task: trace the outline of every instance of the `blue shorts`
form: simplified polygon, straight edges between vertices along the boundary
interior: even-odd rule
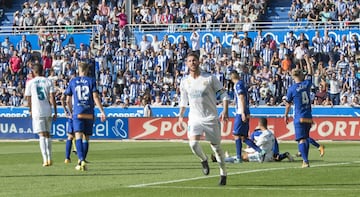
[[[73,128],[74,132],[82,132],[86,135],[91,136],[93,133],[93,128],[94,120],[92,119],[80,119],[73,117]]]
[[[73,120],[70,118],[67,119],[66,129],[67,133],[72,134],[74,134]]]
[[[294,123],[295,131],[295,140],[298,141],[301,139],[305,139],[309,138],[309,134],[312,124],[310,123]]]
[[[240,136],[248,137],[249,127],[249,118],[247,122],[243,122],[241,116],[241,114],[236,114],[235,120],[234,123],[233,135]]]

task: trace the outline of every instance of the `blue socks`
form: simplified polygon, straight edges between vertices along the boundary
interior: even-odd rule
[[[82,139],[76,139],[76,142],[75,142],[77,150],[78,159],[81,161],[82,161],[84,160],[83,147]]]
[[[262,150],[251,140],[246,138],[244,141],[245,145],[246,143],[247,145],[255,150],[260,153]]]
[[[66,159],[70,159],[71,150],[72,146],[72,140],[67,139],[66,141],[65,156]]]
[[[242,151],[242,142],[240,138],[235,140],[236,151],[236,155],[238,159],[241,159]]]
[[[89,147],[89,144],[87,140],[83,140],[82,143],[83,147],[83,151],[84,159],[86,159]]]
[[[318,148],[320,147],[320,143],[319,145],[314,139],[310,138],[308,138],[309,143]]]
[[[301,154],[302,158],[305,163],[309,163],[308,159],[309,147],[309,141],[307,140],[304,141],[306,142],[298,142],[298,147],[299,151]]]

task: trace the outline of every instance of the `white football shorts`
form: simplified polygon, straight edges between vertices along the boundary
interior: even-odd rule
[[[188,124],[188,137],[200,135],[201,137],[205,132],[205,139],[213,144],[217,145],[220,144],[221,140],[221,126],[219,121],[217,120],[213,120],[215,121],[209,121],[205,122],[199,121],[189,121]]]
[[[52,121],[52,117],[33,117],[32,119],[33,133],[46,132],[51,132]]]

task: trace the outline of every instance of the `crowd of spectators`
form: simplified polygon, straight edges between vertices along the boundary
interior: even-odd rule
[[[338,28],[342,29],[352,24],[359,24],[360,20],[360,5],[358,0],[339,0],[335,1],[331,0],[293,0],[291,6],[289,13],[289,19],[295,21],[300,21],[303,19],[307,20],[311,24],[317,23],[321,22],[326,24],[328,28]]]
[[[292,68],[306,68],[305,63],[310,62],[315,71],[313,76],[312,101],[314,105],[346,105],[359,106],[360,91],[359,58],[360,44],[357,35],[353,34],[350,38],[344,36],[341,41],[336,43],[326,30],[317,31],[311,42],[307,40],[303,33],[297,38],[290,31],[285,42],[278,45],[272,37],[259,30],[256,37],[249,37],[245,30],[244,37],[239,37],[235,31],[231,40],[231,47],[224,47],[218,38],[212,41],[209,36],[204,44],[200,46],[200,32],[194,29],[188,41],[184,36],[176,43],[172,43],[166,35],[162,38],[155,37],[150,42],[145,35],[140,43],[129,43],[121,18],[126,18],[122,4],[115,6],[120,14],[111,14],[116,9],[111,9],[107,2],[103,0],[94,10],[95,35],[100,41],[100,45],[96,47],[82,43],[77,48],[73,37],[65,43],[65,37],[70,35],[67,29],[50,35],[46,32],[39,35],[40,54],[36,54],[32,49],[32,45],[23,34],[19,43],[11,43],[8,38],[1,40],[0,57],[0,106],[18,106],[25,105],[23,94],[24,88],[27,80],[31,79],[31,66],[33,62],[39,62],[43,64],[46,71],[46,76],[53,80],[56,90],[56,98],[59,105],[61,95],[70,79],[77,74],[77,64],[82,61],[86,62],[93,67],[91,75],[96,77],[102,101],[104,106],[140,106],[143,95],[150,95],[152,106],[176,106],[179,98],[179,85],[181,80],[188,72],[184,63],[186,55],[190,52],[196,52],[200,57],[202,71],[213,73],[223,84],[229,94],[233,97],[233,85],[229,79],[229,73],[234,69],[240,72],[249,90],[250,102],[252,106],[264,105],[275,106],[282,105],[287,88],[293,83],[290,74]],[[164,1],[160,6],[165,9],[163,13],[169,13]],[[147,7],[144,1],[140,7]],[[159,2],[155,1],[155,5],[159,6]],[[80,9],[81,14],[86,9]],[[181,1],[174,2],[182,5]],[[222,1],[225,6],[227,1]],[[245,0],[241,2],[251,2]]]
[[[133,24],[140,24],[144,25],[148,24],[152,24],[151,28],[164,25],[169,26],[169,31],[175,31],[180,28],[180,29],[187,30],[201,27],[209,29],[213,26],[218,26],[216,29],[225,30],[229,29],[229,25],[225,24],[233,23],[246,24],[244,28],[249,31],[253,23],[259,21],[265,13],[267,5],[267,0],[220,0],[193,0],[192,3],[187,4],[185,0],[156,0],[154,1],[147,0],[143,1],[138,1],[138,3],[135,7],[133,13]],[[173,26],[176,24],[182,24],[177,26],[178,28]]]

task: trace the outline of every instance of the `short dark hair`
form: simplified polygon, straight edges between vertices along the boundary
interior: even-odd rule
[[[43,71],[43,66],[41,64],[37,63],[36,63],[32,65],[32,68],[33,72],[39,75],[42,75]]]
[[[264,127],[267,128],[267,119],[263,117],[262,117],[260,118],[259,119],[259,124]]]

